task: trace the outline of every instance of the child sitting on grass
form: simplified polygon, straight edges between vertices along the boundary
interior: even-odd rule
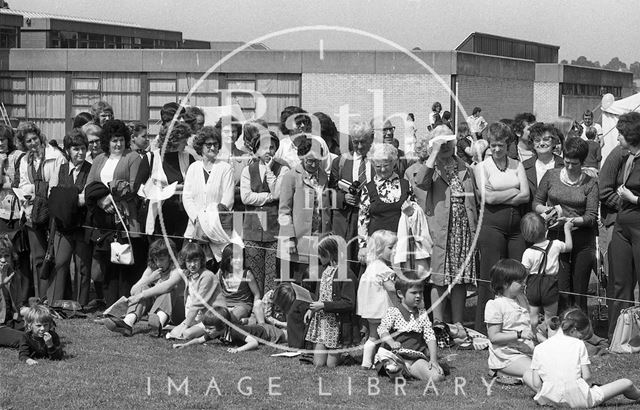
[[[531,325],[528,306],[523,293],[527,276],[527,271],[521,263],[512,259],[501,259],[490,270],[491,287],[497,297],[493,300],[488,301],[485,307],[484,317],[487,324],[487,333],[490,341],[488,365],[492,376],[508,376],[499,380],[506,382],[516,381],[507,377],[521,378],[530,367],[535,336],[532,330]]]
[[[5,235],[0,236],[0,347],[18,348],[22,337],[24,324],[20,319],[20,314],[12,298],[10,290],[10,285],[12,280],[15,275],[15,262],[18,258],[14,250],[11,240]]]
[[[212,340],[219,340],[225,344],[230,344],[236,346],[226,349],[230,353],[238,353],[243,351],[256,350],[261,342],[266,341],[272,343],[286,343],[286,331],[275,326],[267,324],[247,325],[241,325],[236,322],[234,317],[226,307],[217,306],[211,311],[207,311],[204,315],[202,322],[204,326],[204,335],[185,343],[181,343],[173,344],[173,348],[177,349],[197,344],[203,344]]]
[[[185,320],[179,325],[174,328],[171,332],[167,334],[167,339],[192,339],[204,335],[205,329],[201,321],[204,314],[210,307],[219,306],[226,306],[225,300],[220,287],[218,275],[205,268],[206,256],[200,245],[191,242],[184,245],[179,255],[179,261],[183,269],[188,281],[187,288],[185,294]]]
[[[620,394],[636,402],[640,402],[640,390],[628,379],[620,379],[604,385],[596,385],[591,382],[590,360],[584,341],[590,335],[591,327],[589,319],[579,308],[572,308],[562,315],[561,325],[557,333],[536,347],[534,351],[530,369],[524,375],[524,383],[536,392],[534,399],[539,405],[566,406],[573,408],[589,408],[598,406],[602,403]]]
[[[385,371],[390,377],[409,376],[422,380],[442,381],[445,376],[443,369],[437,362],[437,341],[430,320],[422,302],[424,284],[423,280],[397,276],[395,283],[396,293],[400,301],[399,307],[392,306],[388,308],[378,328],[377,332],[385,345],[380,348],[376,356],[376,367],[379,372]]]
[[[113,317],[106,318],[104,324],[110,330],[128,336],[132,335],[133,325],[148,312],[149,316],[149,324],[152,330],[151,336],[159,337],[163,328],[170,320],[174,312],[181,316],[180,321],[184,319],[183,306],[184,302],[182,280],[180,269],[174,266],[164,238],[156,240],[150,245],[148,255],[148,265],[141,278],[131,289],[131,295],[128,299],[128,309],[124,319]],[[177,252],[174,242],[167,238],[174,254]]]
[[[559,261],[560,253],[571,252],[573,247],[572,234],[573,222],[569,220],[565,222],[564,227],[565,241],[553,240],[546,239],[547,229],[543,218],[535,212],[530,212],[523,216],[520,226],[525,241],[534,244],[523,252],[522,263],[528,272],[526,294],[530,306],[529,308],[531,324],[533,329],[537,328],[539,316],[543,311],[546,323],[557,314],[559,297],[558,282]]]
[[[34,365],[38,363],[35,359],[45,358],[55,360],[60,360],[64,356],[59,337],[55,331],[55,323],[47,306],[37,304],[28,309],[25,316],[26,326],[26,331],[22,336],[19,348],[19,360],[25,362],[29,365]]]

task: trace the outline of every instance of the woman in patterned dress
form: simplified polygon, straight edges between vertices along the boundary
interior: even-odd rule
[[[431,302],[435,303],[446,291],[448,286],[452,285],[448,301],[451,306],[451,321],[462,328],[466,294],[466,285],[476,283],[477,252],[470,252],[477,221],[476,201],[474,195],[475,185],[473,173],[466,163],[454,155],[454,141],[443,137],[452,133],[448,128],[440,126],[433,131],[431,152],[421,173],[415,176],[419,187],[427,192],[427,201],[426,212],[430,232],[434,243],[431,258],[431,275],[429,281],[432,285],[431,292]],[[434,306],[433,314],[435,323],[443,321],[444,303],[439,303]],[[425,147],[430,144],[418,144]]]

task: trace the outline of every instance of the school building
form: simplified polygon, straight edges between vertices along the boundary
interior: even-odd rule
[[[388,51],[271,50],[261,44],[251,45],[216,68],[186,101],[187,94],[202,75],[242,42],[184,40],[179,32],[147,29],[136,25],[2,9],[0,15],[0,99],[11,118],[36,121],[48,137],[60,139],[71,126],[72,118],[98,100],[104,99],[114,107],[116,117],[126,121],[139,120],[149,124],[151,133],[157,132],[160,107],[168,101],[184,101],[186,105],[213,106],[236,103],[241,106],[246,118],[260,116],[275,126],[282,108],[298,104],[310,112],[325,112],[337,121],[368,120],[375,116],[391,117],[401,140],[405,113],[414,112],[419,132],[425,130],[432,103],[438,101],[459,120],[475,106],[482,106],[482,115],[491,122],[523,112],[534,112],[541,120],[558,118],[559,114],[579,118],[584,110],[596,108],[603,93],[611,92],[618,99],[632,94],[633,81],[631,73],[558,64],[558,47],[474,32],[454,51],[413,51],[413,55],[433,69],[434,74],[402,52]],[[448,92],[445,85],[453,91],[458,101]]]

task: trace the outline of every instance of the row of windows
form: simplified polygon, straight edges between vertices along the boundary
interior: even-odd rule
[[[561,83],[562,87],[561,91],[562,95],[583,96],[589,96],[600,97],[605,94],[609,93],[613,94],[617,98],[622,97],[622,87],[593,85],[583,84],[565,83]]]
[[[6,72],[0,74],[0,99],[6,106],[9,116],[24,120],[33,120],[41,126],[45,134],[60,139],[68,126],[68,119],[83,111],[89,111],[92,104],[100,100],[105,100],[113,106],[116,117],[126,121],[140,120],[148,124],[149,132],[154,134],[159,131],[161,107],[168,102],[175,102],[202,107],[217,107],[221,105],[238,104],[243,112],[245,119],[262,118],[272,125],[278,124],[280,111],[290,105],[300,105],[300,74],[213,74],[202,80],[198,88],[194,87],[202,75],[195,73],[149,73],[146,82],[139,73],[77,72],[71,75],[71,90],[65,90],[66,78],[65,73],[45,72]],[[192,95],[187,99],[187,94],[193,89]],[[142,107],[144,96],[147,103]],[[229,90],[246,90],[245,92]]]
[[[175,49],[180,47],[180,41],[121,36],[117,36],[98,34],[80,32],[62,31],[51,31],[50,36],[49,47],[54,48],[102,48],[120,49],[124,48],[129,49],[151,49],[155,48],[168,49]]]

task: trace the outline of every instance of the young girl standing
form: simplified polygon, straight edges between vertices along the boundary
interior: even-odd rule
[[[573,408],[589,408],[598,406],[605,401],[621,394],[627,398],[636,401],[640,401],[640,390],[628,379],[619,379],[613,382],[599,386],[591,383],[590,362],[584,340],[591,332],[591,325],[587,316],[577,307],[569,310],[562,315],[561,326],[557,333],[535,348],[531,368],[524,376],[524,382],[536,392],[534,399],[539,405],[566,406]]]
[[[340,354],[327,352],[351,341],[352,329],[357,323],[354,318],[355,298],[355,276],[347,270],[346,263],[339,265],[338,260],[347,258],[345,252],[340,255],[339,242],[336,236],[327,236],[318,243],[318,253],[320,264],[324,267],[319,288],[319,300],[310,304],[304,318],[305,323],[309,323],[309,327],[306,340],[314,344],[314,365],[333,367],[338,365]],[[344,269],[343,273],[339,269]]]
[[[490,274],[492,289],[496,295],[495,299],[487,302],[484,315],[489,340],[490,340],[488,365],[494,375],[500,374],[521,378],[530,366],[534,335],[531,326],[527,304],[523,294],[527,273],[525,267],[518,261],[511,259],[502,259],[492,267]]]
[[[543,309],[546,323],[557,314],[559,296],[558,283],[559,259],[560,253],[571,252],[573,245],[571,233],[574,224],[569,219],[564,225],[565,242],[557,240],[546,240],[547,231],[543,218],[535,212],[529,212],[521,219],[521,229],[524,240],[534,245],[525,250],[522,257],[522,263],[529,273],[527,280],[526,294],[529,304],[530,318],[533,330],[538,326],[538,317]]]
[[[39,363],[34,359],[45,358],[56,360],[60,360],[63,356],[63,351],[61,346],[59,337],[55,331],[55,323],[48,308],[43,305],[36,305],[29,308],[25,316],[26,326],[26,331],[22,337],[19,348],[19,360],[24,362],[29,365],[33,365]]]
[[[392,306],[395,295],[394,280],[395,274],[391,267],[391,256],[398,237],[392,232],[387,230],[378,230],[371,235],[367,244],[367,267],[360,280],[357,296],[357,314],[368,321],[369,337],[364,345],[362,367],[369,369],[373,366],[373,362],[379,338],[377,330],[381,320],[388,308]]]

